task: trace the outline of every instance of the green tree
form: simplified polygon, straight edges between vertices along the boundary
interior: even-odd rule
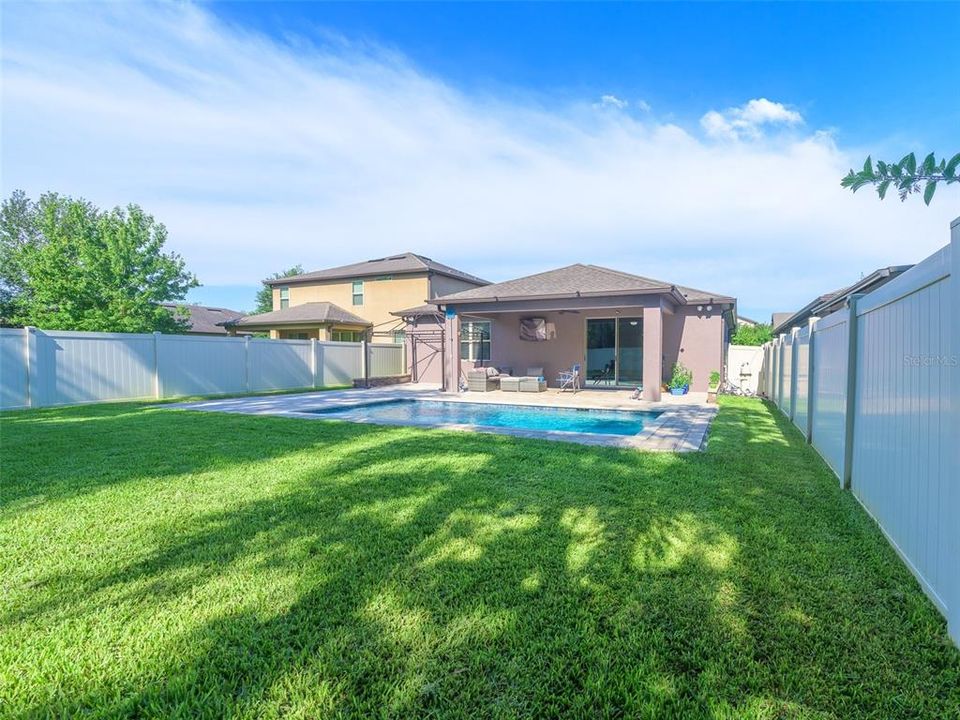
[[[21,260],[22,254],[27,247],[37,245],[40,241],[36,207],[22,190],[17,190],[0,205],[0,324],[9,321],[16,309],[16,301],[28,291],[28,287]]]
[[[47,193],[26,209],[23,195],[16,193],[4,205],[2,244],[4,283],[10,287],[10,322],[42,328],[116,332],[179,332],[188,326],[187,318],[160,306],[164,302],[183,300],[188,290],[199,285],[178,254],[162,252],[168,231],[136,205],[105,212],[86,201]]]
[[[257,292],[255,314],[264,313],[273,311],[273,288],[264,281],[261,288]],[[303,274],[304,270],[302,266],[298,264],[284,271],[272,274],[267,280],[275,280],[293,276]]]
[[[897,163],[889,163],[878,160],[875,167],[872,158],[868,156],[861,171],[856,172],[852,169],[841,181],[841,187],[850,188],[853,193],[867,185],[876,187],[879,197],[883,200],[891,186],[896,189],[902,201],[906,200],[908,195],[922,191],[925,204],[929,205],[936,191],[938,183],[949,184],[960,182],[960,152],[953,156],[950,160],[941,159],[938,163],[934,153],[928,154],[922,163],[918,163],[914,153],[909,153]]]
[[[772,339],[772,327],[768,324],[758,324],[754,326],[740,323],[737,328],[730,341],[733,345],[760,346]]]

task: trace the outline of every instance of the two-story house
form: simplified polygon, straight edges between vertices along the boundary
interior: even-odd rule
[[[269,332],[271,338],[359,341],[369,337],[384,342],[394,332],[398,341],[402,339],[403,325],[393,313],[422,304],[436,297],[486,285],[487,281],[420,255],[408,253],[267,281],[273,291],[273,312],[243,317],[225,324],[230,332]]]

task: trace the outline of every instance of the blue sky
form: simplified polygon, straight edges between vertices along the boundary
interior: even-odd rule
[[[955,3],[741,3],[571,4],[305,3],[214,3],[211,8],[223,17],[281,38],[292,29],[308,27],[398,50],[424,68],[473,92],[522,93],[548,105],[609,93],[627,99],[639,99],[681,120],[697,122],[705,105],[727,107],[757,96],[789,100],[813,127],[836,127],[839,140],[900,149],[918,143],[932,148],[956,145],[960,126],[959,71],[956,64],[936,61],[937,47],[944,48],[960,33],[960,6]]]
[[[772,310],[793,309],[882,265],[917,261],[947,242],[947,222],[960,213],[958,191],[942,192],[930,207],[841,191],[838,177],[867,153],[895,158],[910,150],[960,151],[960,74],[943,50],[960,31],[960,4],[449,4],[5,4],[3,9],[3,193],[20,187],[35,195],[48,189],[88,198],[104,206],[138,202],[170,228],[170,246],[182,254],[204,284],[191,299],[248,310],[259,278],[297,262],[314,269],[412,249],[495,281],[572,262],[589,262],[738,296],[742,314],[764,319]]]

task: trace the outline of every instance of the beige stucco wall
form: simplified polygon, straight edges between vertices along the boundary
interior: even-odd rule
[[[664,313],[663,346],[663,379],[668,380],[672,372],[673,366],[678,360],[693,372],[694,377],[691,391],[706,392],[710,373],[715,370],[723,374],[725,343],[725,326],[721,311],[716,305],[711,312],[704,311],[698,312],[695,306],[680,306],[672,315]]]
[[[428,297],[428,274],[424,274],[397,276],[389,280],[378,280],[374,278],[356,278],[364,281],[364,301],[362,305],[352,305],[352,280],[340,280],[289,285],[289,306],[312,302],[330,302],[374,324],[377,331],[391,329],[398,319],[390,312],[421,305]],[[280,310],[280,296],[279,285],[273,288],[273,310]]]
[[[528,367],[543,367],[549,385],[555,388],[557,372],[578,363],[586,367],[586,319],[618,317],[616,310],[599,309],[568,313],[553,311],[534,311],[491,314],[491,359],[483,365],[509,366],[514,374],[525,374]],[[668,307],[660,313],[662,329],[661,382],[668,380],[675,362],[679,359],[694,373],[693,391],[705,391],[711,370],[723,371],[725,325],[719,310],[698,313],[695,307]],[[646,377],[650,368],[658,366],[652,357],[646,357],[652,346],[651,330],[656,335],[653,314],[656,308],[624,307],[619,309],[619,317],[644,317],[644,384],[646,388],[657,387]],[[543,317],[556,328],[556,339],[539,342],[522,341],[519,337],[519,322],[521,317]],[[463,373],[480,363],[464,360],[459,363]],[[461,319],[465,322],[473,318],[465,314]]]

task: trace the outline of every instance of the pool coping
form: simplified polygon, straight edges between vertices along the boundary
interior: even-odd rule
[[[704,448],[709,426],[717,411],[717,406],[694,402],[684,405],[634,402],[613,405],[593,404],[584,405],[581,396],[579,404],[558,395],[549,405],[525,400],[522,393],[509,401],[440,393],[436,389],[395,386],[384,388],[319,392],[206,400],[162,405],[156,408],[275,416],[331,422],[351,422],[389,427],[410,427],[494,434],[595,446],[604,446],[656,452],[695,452]],[[442,424],[426,422],[370,420],[361,416],[331,418],[311,411],[323,409],[349,409],[376,402],[400,399],[437,401],[455,403],[492,404],[565,409],[587,409],[605,411],[655,412],[660,413],[635,436],[604,435],[563,431],[530,430],[465,424]]]

